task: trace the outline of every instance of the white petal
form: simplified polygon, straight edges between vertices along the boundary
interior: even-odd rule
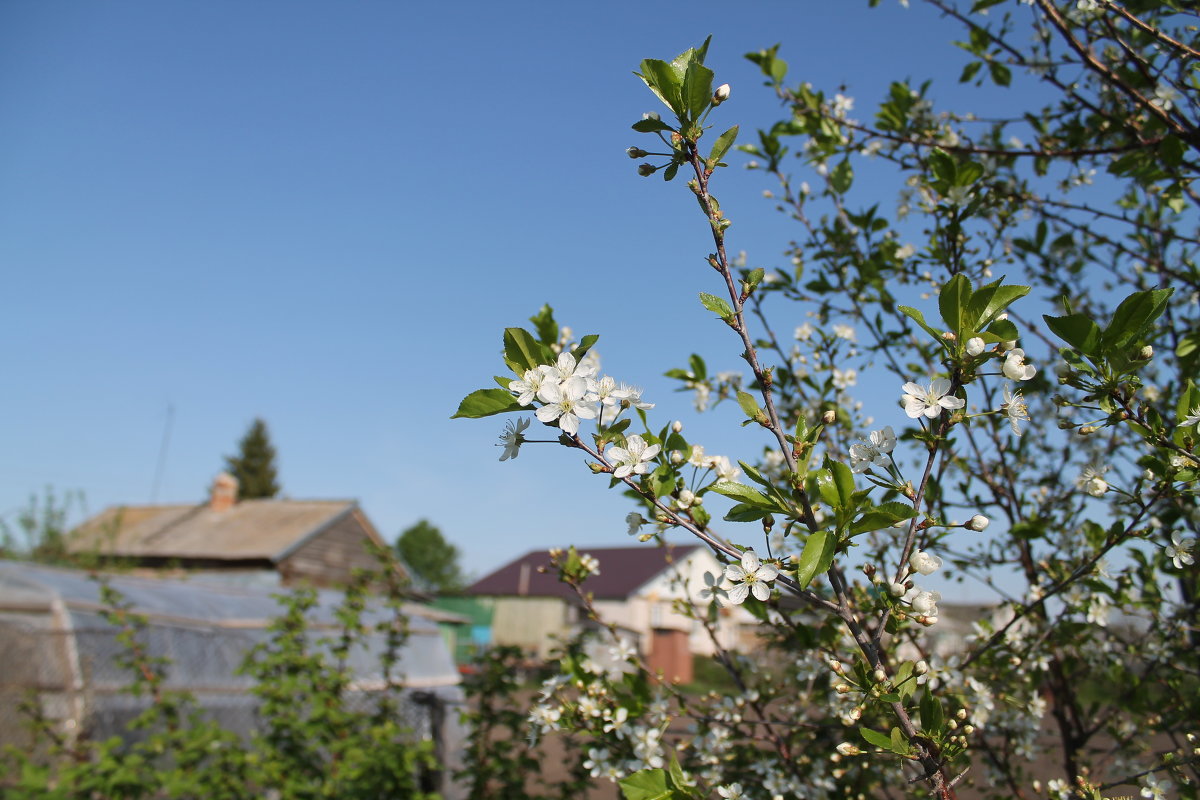
[[[748,585],[744,583],[739,583],[728,590],[728,598],[731,604],[741,604],[746,600],[749,589]]]
[[[768,582],[775,580],[778,574],[776,570],[772,567],[767,565],[762,565],[756,570],[755,575],[759,581]]]
[[[752,586],[751,590],[754,596],[761,601],[767,601],[771,594],[771,590],[769,586],[764,583],[755,582]]]
[[[922,396],[927,392],[924,388],[913,382],[908,382],[903,385],[902,390],[905,394],[912,395],[918,397]]]
[[[732,582],[737,582],[744,581],[747,575],[746,571],[744,571],[742,567],[736,564],[732,564],[725,567],[725,578]]]
[[[557,405],[547,405],[537,409],[535,415],[542,423],[548,423],[558,418],[562,413],[562,406]]]
[[[741,564],[746,574],[752,574],[756,572],[761,565],[761,560],[753,550],[745,550],[741,557]]]
[[[562,415],[559,421],[559,428],[569,435],[574,435],[578,432],[579,424],[579,417],[573,412],[569,412]]]

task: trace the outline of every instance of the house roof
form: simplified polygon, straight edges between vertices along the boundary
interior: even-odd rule
[[[276,562],[307,540],[357,508],[357,503],[348,500],[316,501],[254,499],[244,500],[225,510],[213,510],[209,504],[112,507],[86,522],[74,532],[68,544],[71,552],[89,552],[122,557],[200,559],[222,561],[264,560]]]
[[[583,587],[598,599],[626,599],[669,567],[669,561],[680,561],[702,547],[697,545],[658,547],[579,548],[580,553],[590,554],[598,560],[600,572],[588,578]],[[551,597],[573,598],[575,594],[571,587],[559,581],[546,550],[537,550],[526,554],[477,581],[464,591],[468,595]]]

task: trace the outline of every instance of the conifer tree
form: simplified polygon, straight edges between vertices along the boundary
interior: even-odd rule
[[[266,423],[260,418],[256,418],[240,441],[238,454],[234,456],[226,456],[226,470],[239,481],[238,499],[270,498],[278,494],[280,487],[277,481],[277,471],[275,463],[276,451],[270,440]]]

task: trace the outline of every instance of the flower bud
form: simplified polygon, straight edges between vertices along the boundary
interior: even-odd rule
[[[855,756],[861,754],[861,749],[857,746],[848,742],[843,742],[836,746],[837,752],[845,756]]]
[[[929,667],[926,661],[920,659],[914,666],[914,674],[919,676],[924,675],[929,672]]]
[[[1077,428],[1077,433],[1081,436],[1088,436],[1098,431],[1098,427],[1094,425],[1085,425]]]
[[[973,725],[968,724],[963,727],[963,733],[968,736],[974,733],[975,729]]]
[[[967,712],[965,708],[959,708],[955,715],[959,720],[965,720],[967,717]]]
[[[882,683],[886,682],[887,678],[886,672],[880,668],[876,668],[872,673],[873,680],[877,683]]]
[[[683,429],[683,423],[679,420],[677,420],[672,423],[672,428],[673,432],[677,433],[681,433]]]
[[[1153,356],[1153,347],[1150,345],[1145,345],[1140,350],[1138,354],[1138,360],[1150,360]]]
[[[987,516],[976,514],[962,526],[971,531],[980,532],[986,529],[990,522]]]
[[[946,331],[942,333],[941,338],[948,341],[956,341],[957,337],[953,331]]]
[[[889,594],[895,597],[903,596],[906,590],[903,584],[897,583],[891,583],[888,588]]]
[[[847,684],[843,683],[839,683],[834,686],[835,691],[840,694],[846,694],[852,691],[851,687]]]
[[[965,351],[969,357],[975,357],[979,355],[984,351],[986,344],[982,338],[978,337],[971,337],[966,343]]]
[[[824,412],[822,419],[825,424],[830,425],[836,423],[837,416],[836,411],[831,409]]]
[[[715,106],[719,105],[727,100],[730,95],[730,85],[727,83],[719,86],[715,91],[713,96],[712,103]]]
[[[657,167],[647,163],[643,163],[638,166],[637,172],[641,176],[646,177],[654,174],[657,169]]]
[[[630,146],[626,151],[627,155],[632,159],[639,159],[649,155],[649,153],[635,146]]]
[[[840,661],[836,660],[830,660],[828,663],[829,668],[835,673],[841,675],[844,671],[844,666]]]

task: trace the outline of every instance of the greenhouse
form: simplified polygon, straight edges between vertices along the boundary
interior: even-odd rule
[[[30,735],[20,706],[36,697],[36,708],[67,738],[99,739],[125,734],[126,724],[151,701],[125,691],[132,681],[130,671],[121,665],[122,648],[116,637],[119,629],[104,617],[101,581],[112,587],[132,612],[145,618],[146,626],[140,636],[151,657],[167,659],[169,666],[164,688],[192,693],[198,706],[227,729],[248,737],[255,729],[257,699],[252,693],[253,678],[238,671],[250,649],[270,638],[269,623],[283,611],[274,591],[193,580],[106,575],[0,560],[0,649],[4,654],[0,675],[0,745],[28,746]],[[454,764],[461,739],[455,706],[460,702],[459,673],[435,621],[446,614],[415,604],[404,604],[409,630],[395,671],[402,676],[404,721],[416,734],[432,740],[443,759]],[[379,662],[386,646],[383,633],[367,633],[348,659],[354,692],[370,703],[371,693],[387,686]],[[314,637],[334,636],[340,629],[335,613],[343,595],[333,591],[320,591],[307,619]],[[390,610],[369,600],[362,620],[368,628],[393,616]]]

